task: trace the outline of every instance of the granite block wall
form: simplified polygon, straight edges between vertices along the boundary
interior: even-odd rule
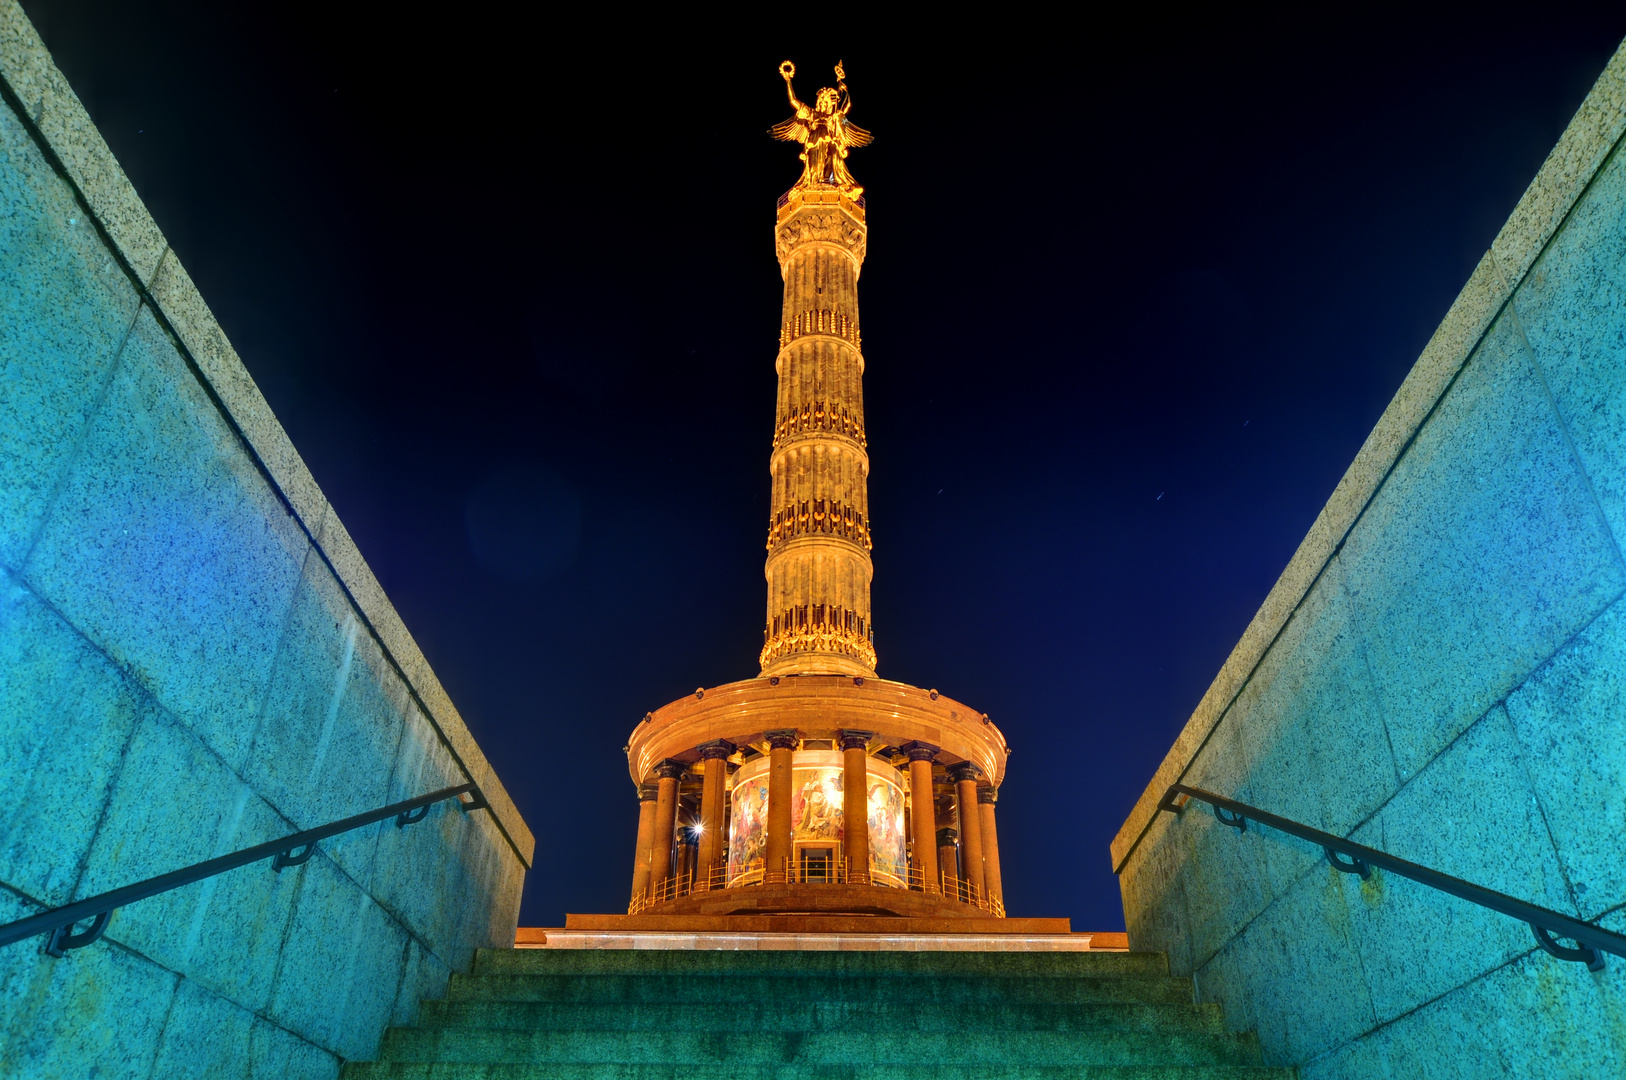
[[[101,942],[53,960],[36,939],[0,948],[0,1074],[9,1077],[335,1077],[343,1060],[372,1057],[386,1025],[409,1022],[421,997],[436,996],[479,947],[511,945],[532,835],[158,230],[16,4],[0,1],[0,791],[0,923],[294,832],[473,779],[493,807],[467,815],[446,803],[406,830],[389,821],[325,842],[313,860],[280,873],[252,865],[118,910]]]
[[[1626,47],[1616,55],[1467,286],[1112,845],[1133,948],[1167,950],[1176,973],[1195,975],[1200,998],[1222,1004],[1233,1027],[1258,1030],[1270,1063],[1297,1065],[1306,1080],[1383,1077],[1626,1076],[1626,960],[1611,957],[1601,974],[1541,953],[1526,925],[1381,872],[1368,881],[1332,870],[1317,848],[1251,823],[1246,834],[1221,826],[1198,805],[1172,816],[1154,809],[1167,784],[1181,780],[1613,930],[1626,923],[1626,504]]]

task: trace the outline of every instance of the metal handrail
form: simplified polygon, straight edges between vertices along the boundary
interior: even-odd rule
[[[0,926],[0,947],[40,934],[49,934],[44,952],[58,958],[69,950],[84,947],[100,938],[114,909],[270,857],[274,871],[305,863],[315,854],[319,841],[395,816],[399,829],[423,820],[432,804],[454,798],[465,813],[490,807],[474,783],[464,783],[288,836],[46,911]],[[93,922],[86,930],[74,933],[75,924],[89,918]],[[474,795],[469,803],[460,798],[465,792]]]
[[[1626,937],[1565,915],[1443,873],[1210,792],[1180,784],[1172,784],[1161,799],[1157,810],[1179,814],[1185,804],[1174,804],[1179,794],[1211,805],[1218,821],[1245,833],[1248,820],[1321,846],[1330,864],[1339,871],[1369,878],[1373,866],[1528,923],[1540,948],[1561,960],[1586,963],[1591,972],[1604,969],[1603,951],[1626,959]],[[1560,945],[1554,937],[1568,938],[1576,942],[1576,949]]]

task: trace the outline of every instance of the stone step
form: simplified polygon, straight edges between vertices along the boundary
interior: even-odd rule
[[[536,1064],[483,1064],[384,1062],[368,1063],[352,1062],[343,1066],[342,1080],[1292,1080],[1292,1069],[1257,1066],[1201,1065],[995,1066],[984,1065],[946,1066],[854,1065],[820,1066],[791,1065],[778,1067],[714,1065]]]
[[[701,976],[687,974],[451,975],[447,1001],[487,1001],[636,1004],[670,1002],[721,1003],[783,1000],[788,994],[805,1001],[880,1003],[918,1003],[949,1007],[978,1004],[1095,1004],[1128,1003],[1190,1005],[1194,996],[1191,980],[1162,976],[1111,976],[1034,978],[985,976],[979,978],[852,975],[843,977],[801,978],[790,986],[787,978],[758,975],[729,976],[725,971]]]
[[[956,1038],[924,1038],[910,1033],[879,1030],[834,1033],[766,1032],[741,1031],[708,1033],[679,1030],[630,1032],[505,1030],[478,1028],[393,1028],[385,1034],[380,1060],[407,1062],[569,1064],[610,1063],[774,1068],[786,1065],[813,1067],[870,1065],[875,1062],[905,1062],[922,1066],[1005,1066],[1013,1062],[1044,1066],[1129,1065],[1260,1065],[1260,1050],[1253,1034],[1210,1034],[1126,1031],[1063,1033],[1039,1031],[974,1030]]]
[[[751,999],[725,1002],[667,1001],[645,1002],[629,1008],[625,1000],[588,1003],[473,1001],[435,1001],[423,1003],[417,1027],[571,1031],[806,1032],[834,1033],[860,1031],[926,1032],[941,1036],[959,1032],[1018,1031],[1081,1032],[1146,1031],[1216,1033],[1225,1031],[1218,1005],[1117,1003],[1107,1004],[979,1004],[966,1007],[943,1007],[938,1003],[876,1003],[871,1000],[819,1001]]]
[[[697,950],[479,949],[472,974],[681,974],[688,977],[716,974],[734,978],[746,975],[768,975],[786,978],[863,975],[914,978],[925,976],[1079,978],[1134,975],[1167,976],[1167,962],[1164,954],[1116,952],[808,951],[785,950],[745,951]]]

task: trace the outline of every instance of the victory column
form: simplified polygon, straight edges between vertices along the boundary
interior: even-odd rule
[[[627,763],[642,800],[629,913],[738,915],[778,913],[1004,917],[994,806],[1009,751],[1001,733],[984,714],[935,691],[877,678],[870,590],[872,572],[862,380],[864,369],[857,291],[867,240],[865,201],[846,164],[849,152],[872,143],[872,135],[849,120],[852,101],[839,63],[836,86],[820,88],[809,106],[793,90],[794,67],[788,60],[779,67],[794,115],[770,129],[773,138],[801,144],[802,177],[778,201],[775,245],[784,284],[775,425],[769,462],[772,497],[766,544],[767,607],[759,677],[699,690],[646,716],[629,738]]]

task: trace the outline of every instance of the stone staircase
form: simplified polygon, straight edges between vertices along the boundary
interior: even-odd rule
[[[678,1077],[699,1079],[1003,1080],[1064,1077],[1121,1080],[1286,1080],[1293,1070],[1262,1067],[1256,1037],[1224,1031],[1218,1006],[1194,1004],[1191,980],[1170,977],[1163,955],[1098,952],[875,952],[538,949],[479,951],[471,975],[453,974],[446,1000],[423,1002],[417,1026],[389,1029],[378,1062],[346,1064],[344,1080],[532,1080],[652,1080]]]

